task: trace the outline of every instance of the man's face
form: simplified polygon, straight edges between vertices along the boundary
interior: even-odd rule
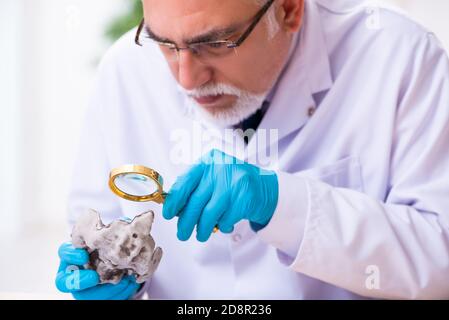
[[[225,125],[233,125],[244,119],[259,108],[265,96],[275,82],[281,71],[286,59],[291,41],[291,34],[286,32],[281,28],[273,37],[269,37],[266,15],[241,46],[235,49],[230,49],[225,55],[204,59],[188,50],[182,50],[177,59],[168,58],[168,50],[161,48],[166,57],[171,70],[179,84],[193,100],[198,108],[211,119]],[[246,30],[261,7],[253,0],[143,0],[146,26],[156,37],[183,47],[193,42],[229,39],[235,41]],[[215,35],[217,30],[229,32],[230,33]],[[275,10],[279,9],[275,2]]]

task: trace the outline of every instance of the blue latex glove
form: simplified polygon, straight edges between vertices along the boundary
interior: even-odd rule
[[[268,224],[276,208],[278,199],[278,182],[277,175],[272,171],[267,171],[237,159],[217,150],[213,150],[200,159],[199,163],[194,165],[186,174],[178,178],[167,195],[163,208],[163,217],[169,220],[179,215],[177,238],[183,242],[189,239],[196,225],[197,227],[197,241],[207,242],[216,224],[223,233],[231,233],[236,223],[244,219],[250,221],[252,228],[257,231],[261,229]]]
[[[57,288],[62,292],[67,293],[72,293],[75,299],[80,300],[125,300],[130,298],[136,293],[140,286],[135,281],[134,277],[126,276],[116,285],[110,284],[99,284],[99,276],[97,272],[92,270],[85,270],[82,266],[89,261],[89,256],[87,250],[74,248],[71,243],[64,243],[59,248],[58,253],[61,260],[55,283]]]

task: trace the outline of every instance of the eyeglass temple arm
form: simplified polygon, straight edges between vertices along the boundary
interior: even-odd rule
[[[252,24],[243,34],[238,40],[235,44],[234,46],[237,47],[241,45],[251,33],[263,17],[266,13],[272,4],[273,4],[274,0],[271,0],[267,2],[261,10]]]
[[[139,25],[136,33],[135,40],[135,44],[139,45],[137,46],[142,46],[142,44],[140,42],[140,35],[145,25],[145,22],[143,18]]]

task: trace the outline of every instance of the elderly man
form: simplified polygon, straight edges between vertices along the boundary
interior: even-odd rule
[[[403,15],[387,8],[367,6],[363,1],[299,0],[144,0],[144,20],[136,32],[124,36],[103,59],[96,88],[87,115],[69,203],[71,224],[87,208],[95,208],[109,221],[151,209],[157,213],[152,235],[166,253],[152,279],[140,287],[128,277],[117,285],[98,285],[98,276],[93,270],[81,270],[79,287],[69,289],[66,284],[72,265],[83,265],[89,259],[86,251],[64,244],[59,251],[61,263],[56,282],[59,289],[81,299],[129,299],[148,294],[150,298],[205,299],[282,299],[449,298],[449,65],[447,56],[435,36]],[[137,204],[118,199],[106,188],[110,169],[128,163],[141,164],[155,169],[163,175],[169,191],[163,207],[153,204]],[[221,232],[212,233],[216,225]]]

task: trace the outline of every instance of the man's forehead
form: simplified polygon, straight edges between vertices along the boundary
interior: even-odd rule
[[[143,0],[146,25],[152,32],[162,38],[177,40],[191,39],[206,34],[210,31],[222,30],[235,28],[237,24],[248,18],[255,13],[257,6],[254,0],[162,0]]]
[[[162,14],[169,16],[188,16],[196,13],[205,12],[209,13],[216,12],[231,12],[238,13],[237,9],[239,10],[252,9],[257,7],[255,0],[143,0],[144,11],[160,12]]]

